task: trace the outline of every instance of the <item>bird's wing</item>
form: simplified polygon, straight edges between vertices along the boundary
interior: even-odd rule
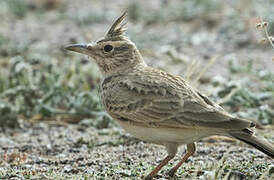
[[[105,98],[104,104],[109,113],[115,117],[120,117],[129,121],[162,126],[179,127],[199,127],[210,128],[233,129],[242,129],[250,126],[250,122],[248,121],[232,117],[219,106],[192,88],[184,81],[180,77],[172,76],[168,77],[150,76],[146,77],[138,76],[129,77],[121,80],[114,85],[112,91],[109,92],[110,94],[105,93],[105,96],[111,96],[111,98]]]

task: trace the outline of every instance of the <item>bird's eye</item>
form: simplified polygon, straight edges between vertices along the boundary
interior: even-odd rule
[[[109,45],[105,45],[104,48],[105,53],[106,52],[110,52],[113,48],[113,46]]]

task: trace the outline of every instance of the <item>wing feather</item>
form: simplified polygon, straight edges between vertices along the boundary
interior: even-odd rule
[[[167,124],[171,127],[193,127],[210,128],[233,129],[242,129],[250,126],[250,122],[246,120],[235,118],[223,110],[220,106],[208,99],[208,98],[189,86],[182,78],[178,77],[165,76],[163,73],[161,77],[153,76],[153,78],[149,76],[140,78],[140,76],[129,76],[126,80],[122,78],[116,84],[112,86],[112,91],[108,94],[106,90],[103,94],[104,99],[112,99],[112,101],[104,101],[104,104],[109,113],[115,117],[121,117],[133,122],[137,122],[145,124],[149,124],[153,123],[159,126],[167,126]],[[119,107],[119,110],[110,107]]]

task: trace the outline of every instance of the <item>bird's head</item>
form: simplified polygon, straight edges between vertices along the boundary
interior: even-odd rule
[[[99,66],[100,70],[104,76],[108,76],[121,73],[133,68],[137,65],[145,65],[145,64],[141,55],[133,42],[131,41],[124,35],[125,29],[124,27],[125,23],[123,23],[128,12],[124,12],[114,23],[108,31],[104,37],[94,42],[86,44],[74,44],[66,46],[66,50],[74,51],[83,54],[85,54],[93,58]]]

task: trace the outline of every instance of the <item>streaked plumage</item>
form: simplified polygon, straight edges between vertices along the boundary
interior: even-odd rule
[[[160,169],[171,159],[175,156],[178,147],[183,144],[187,144],[187,153],[177,165],[168,174],[173,175],[183,162],[195,152],[195,146],[194,142],[211,135],[223,135],[237,138],[253,146],[273,158],[274,156],[274,149],[272,145],[264,140],[260,139],[255,136],[250,128],[256,125],[250,121],[234,117],[225,111],[225,110],[192,87],[181,77],[147,66],[134,43],[129,40],[124,34],[124,29],[122,24],[126,14],[125,12],[122,16],[117,19],[105,36],[105,37],[93,43],[85,45],[70,45],[65,49],[89,55],[96,61],[104,77],[100,93],[103,104],[107,112],[127,131],[136,137],[146,141],[166,146],[169,155],[145,178],[150,179],[157,174]]]

